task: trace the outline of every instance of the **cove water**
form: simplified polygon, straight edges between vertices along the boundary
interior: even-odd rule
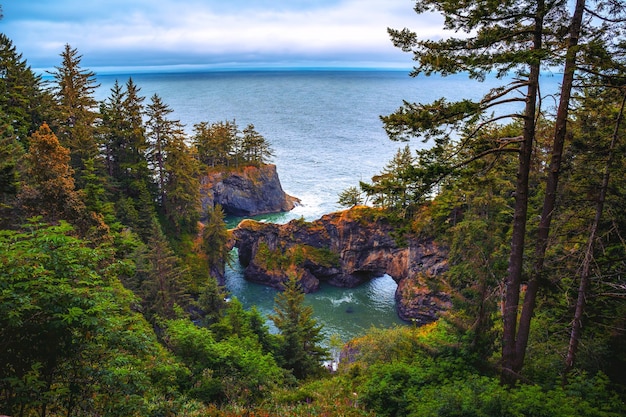
[[[194,123],[234,120],[242,130],[250,123],[268,140],[274,151],[274,160],[284,191],[300,199],[302,203],[291,212],[259,217],[260,220],[282,223],[298,217],[310,221],[341,208],[337,203],[339,193],[352,185],[358,187],[359,181],[369,182],[391,160],[398,149],[407,144],[391,142],[384,132],[380,116],[390,114],[405,101],[428,103],[440,97],[452,101],[464,98],[478,99],[492,88],[504,83],[490,76],[483,84],[470,80],[464,75],[409,78],[408,71],[372,70],[263,70],[254,71],[118,74],[98,74],[97,79],[101,85],[96,94],[98,101],[108,97],[115,80],[124,85],[131,75],[148,104],[152,95],[157,94],[174,111],[170,117],[181,121],[191,135]],[[355,289],[343,289],[322,285],[319,291],[306,296],[327,336],[338,334],[344,341],[363,334],[371,327],[388,327],[401,323],[396,314],[394,297],[396,283],[385,275]],[[248,308],[255,304],[262,314],[272,313],[276,290],[245,281],[239,268],[235,266],[227,270],[228,290]],[[427,145],[417,139],[408,144],[414,149]],[[547,75],[547,81],[557,85],[561,77]],[[230,219],[231,227],[242,219]]]

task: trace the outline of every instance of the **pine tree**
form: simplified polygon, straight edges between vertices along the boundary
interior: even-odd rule
[[[412,154],[409,146],[407,144],[403,149],[399,149],[380,175],[376,175],[372,179],[373,184],[368,184],[361,182],[360,186],[367,196],[372,197],[372,203],[377,206],[389,209],[400,215],[400,217],[405,218],[410,214],[410,208],[425,200],[425,196],[420,194],[421,189],[417,187],[414,178],[414,166],[415,158]]]
[[[175,138],[183,134],[183,130],[182,126],[178,120],[172,120],[167,117],[174,111],[169,106],[168,107],[156,93],[151,98],[151,103],[147,106],[146,115],[148,117],[147,128],[148,150],[147,149],[148,160],[154,176],[156,178],[158,190],[158,201],[159,205],[162,209],[167,207],[167,193],[166,189],[167,177],[166,160],[168,147]]]
[[[257,132],[253,124],[250,124],[242,131],[243,135],[241,138],[240,152],[244,163],[252,165],[259,166],[268,163],[273,155],[273,152],[268,142],[261,134]]]
[[[10,221],[14,214],[12,212],[15,205],[15,201],[19,188],[19,178],[18,167],[19,161],[24,153],[23,147],[18,140],[12,128],[8,123],[4,123],[0,119],[0,229],[6,228],[14,222]]]
[[[116,81],[111,91],[110,97],[101,104],[101,140],[112,193],[112,198],[116,205],[117,216],[122,223],[132,228],[146,241],[150,235],[151,225],[151,220],[156,213],[156,188],[148,165],[147,154],[148,146],[143,119],[144,110],[143,103],[144,98],[140,94],[140,89],[130,77],[124,88]]]
[[[147,155],[148,149],[148,145],[143,118],[145,111],[143,102],[146,98],[140,95],[140,89],[130,77],[126,84],[126,95],[123,105],[123,110],[128,130],[126,136],[126,152],[125,157],[120,158],[120,164],[130,182],[127,188],[127,194],[131,196],[135,195],[135,188],[134,184],[140,183],[149,190],[153,189],[154,185],[148,165]]]
[[[120,177],[121,166],[120,166],[121,158],[119,154],[125,151],[126,147],[123,136],[126,129],[123,113],[123,104],[125,97],[125,93],[116,79],[111,91],[110,96],[100,104],[100,133],[101,137],[100,141],[103,149],[105,167],[108,175],[113,179]]]
[[[210,272],[210,275],[222,281],[224,275],[224,267],[228,259],[228,254],[227,243],[229,235],[225,221],[225,215],[221,206],[218,203],[216,206],[208,210],[208,217],[205,223],[202,233],[202,253],[206,256],[207,262],[207,268]]]
[[[227,294],[225,290],[213,276],[209,276],[207,280],[201,289],[198,299],[197,305],[203,313],[201,321],[204,326],[208,327],[220,321],[224,315],[227,304]]]
[[[20,180],[18,170],[20,159],[28,147],[28,139],[39,127],[45,118],[52,99],[43,89],[41,77],[34,74],[26,62],[18,52],[10,39],[4,34],[0,33],[0,223],[1,227],[15,226],[13,217]]]
[[[578,295],[570,302],[574,306],[564,376],[575,366],[579,346],[589,345],[584,350],[591,351],[594,342],[604,339],[602,328],[613,328],[611,339],[624,340],[624,331],[618,330],[623,316],[623,299],[626,295],[623,277],[626,267],[626,246],[624,206],[626,165],[623,158],[618,158],[626,149],[626,144],[623,139],[626,128],[624,117],[626,95],[623,88],[603,87],[587,88],[580,100],[582,105],[574,110],[576,117],[572,127],[576,134],[573,143],[564,156],[564,180],[561,189],[562,199],[570,203],[561,210],[567,221],[567,235],[572,237],[565,244],[573,259],[570,270],[578,279],[571,284]],[[620,375],[619,361],[611,358],[606,370],[616,375]],[[591,360],[595,362],[607,353],[593,351]],[[559,225],[557,216],[557,231],[566,227]],[[583,365],[581,369],[588,369]]]
[[[382,118],[390,138],[400,140],[420,135],[426,140],[433,139],[435,144],[429,151],[425,169],[416,170],[417,182],[434,185],[463,165],[453,158],[465,149],[474,149],[474,153],[467,155],[467,163],[490,154],[514,152],[518,157],[509,264],[505,284],[503,316],[502,363],[502,382],[512,383],[517,379],[523,366],[527,335],[534,309],[533,290],[527,299],[528,305],[522,315],[522,327],[518,333],[518,315],[523,276],[528,218],[529,182],[541,102],[539,91],[539,76],[542,68],[563,64],[568,78],[574,67],[577,35],[576,30],[577,12],[570,18],[569,3],[565,1],[514,1],[494,2],[487,0],[475,2],[461,2],[450,0],[417,1],[415,9],[419,14],[430,11],[441,13],[445,19],[444,28],[469,35],[438,40],[419,40],[416,34],[408,30],[389,30],[394,44],[408,52],[412,52],[417,65],[412,75],[439,73],[443,76],[466,71],[472,79],[483,80],[489,72],[501,78],[512,71],[516,76],[513,82],[492,90],[481,101],[463,100],[450,104],[444,98],[427,105],[406,102],[397,112]],[[481,131],[502,120],[512,118],[522,124],[521,134],[514,137],[495,137],[489,146],[480,147],[472,146]],[[489,115],[498,105],[511,103],[523,104],[523,111],[493,117]],[[599,39],[607,28],[600,25],[596,31],[592,18],[586,33],[589,40]],[[605,8],[618,11],[621,6],[598,1],[598,10]],[[563,93],[562,98],[567,104],[569,95]]]
[[[164,148],[166,156],[164,167],[166,171],[165,194],[166,198],[163,203],[163,207],[168,219],[178,233],[194,233],[197,229],[197,225],[200,215],[200,194],[199,171],[197,160],[190,149],[185,143],[185,135],[180,131],[174,133]]]
[[[189,285],[190,279],[188,269],[182,265],[180,260],[172,250],[156,219],[153,219],[151,234],[144,253],[139,254],[137,262],[138,287],[136,291],[141,296],[145,316],[153,322],[157,317],[166,318],[176,318],[175,306],[186,308],[189,304]]]
[[[25,157],[24,171],[23,173],[24,183],[20,191],[19,198],[26,215],[30,217],[40,215],[50,222],[55,222],[62,219],[67,220],[74,219],[77,213],[84,210],[84,205],[75,188],[73,170],[70,165],[70,152],[60,144],[57,138],[47,124],[43,124],[38,131],[31,136],[29,150]]]
[[[59,113],[55,122],[52,126],[57,132],[60,143],[70,150],[71,166],[76,172],[77,185],[82,188],[82,176],[86,161],[91,160],[98,161],[100,155],[95,133],[95,123],[97,116],[97,102],[94,97],[94,92],[99,86],[96,81],[94,72],[81,68],[82,57],[77,50],[66,44],[64,50],[61,54],[62,62],[52,73],[54,80],[53,92],[57,103]]]
[[[327,350],[320,345],[322,338],[322,328],[313,317],[313,308],[304,304],[305,296],[295,276],[291,276],[289,280],[284,283],[284,290],[275,296],[275,303],[274,314],[269,316],[280,332],[280,338],[278,352],[278,361],[282,367],[291,371],[296,378],[302,379],[319,374],[322,370],[321,364],[328,356]]]
[[[18,195],[18,203],[25,217],[42,216],[45,221],[55,223],[64,220],[74,225],[80,235],[95,240],[107,239],[109,231],[100,213],[96,213],[85,205],[84,194],[76,190],[73,174],[73,170],[69,164],[70,160],[69,150],[60,145],[58,140],[47,124],[44,123],[39,130],[31,136],[29,149],[24,158],[23,184]]]
[[[48,108],[51,107],[51,96],[44,91],[42,77],[35,74],[17,51],[11,40],[4,34],[0,32],[0,118],[5,123],[9,124],[16,138],[23,146],[27,148],[27,138],[39,128],[49,114]]]
[[[358,205],[363,204],[364,200],[362,196],[362,192],[357,187],[351,186],[346,189],[339,194],[338,199],[338,203],[342,206],[349,207],[354,207]]]
[[[235,152],[239,139],[239,131],[235,121],[227,121],[214,123],[202,122],[194,125],[194,134],[192,138],[193,143],[197,151],[199,161],[204,165],[208,167],[223,166],[227,166],[232,162],[231,158]]]

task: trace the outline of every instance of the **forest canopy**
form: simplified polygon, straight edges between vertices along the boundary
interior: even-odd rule
[[[476,80],[493,73],[503,82],[481,100],[406,102],[381,120],[392,141],[423,139],[430,145],[419,152],[402,147],[379,175],[343,192],[339,201],[348,206],[371,204],[396,226],[399,242],[425,236],[449,249],[449,271],[428,278],[428,285],[447,291],[455,307],[428,326],[375,329],[344,344],[335,339],[326,347],[322,325],[316,321],[295,276],[276,297],[274,314],[266,318],[254,308],[248,310],[222,286],[229,237],[222,208],[215,206],[204,223],[199,222],[199,178],[208,171],[268,163],[274,151],[252,124],[240,130],[235,121],[198,122],[190,136],[161,96],[146,98],[133,79],[115,83],[106,100],[96,101],[97,74],[82,67],[80,52],[66,44],[48,82],[31,69],[10,39],[0,33],[0,229],[0,411],[9,416],[283,415],[410,416],[510,415],[531,416],[620,416],[625,407],[626,341],[626,169],[623,112],[626,101],[623,27],[626,20],[624,5],[617,1],[480,1],[417,0],[414,11],[440,13],[454,37],[423,40],[411,29],[388,29],[393,43],[415,59],[414,77],[463,73]],[[557,104],[550,108],[542,94],[540,73],[548,69],[563,75]],[[329,348],[341,351],[342,362],[332,374],[328,368]],[[495,117],[495,108],[517,102],[518,112]]]

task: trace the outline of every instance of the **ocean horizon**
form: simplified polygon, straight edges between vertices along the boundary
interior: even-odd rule
[[[115,81],[124,84],[130,77],[139,87],[147,105],[152,94],[157,94],[173,111],[171,117],[183,123],[188,134],[192,133],[194,124],[201,122],[235,121],[242,130],[250,123],[271,144],[279,176],[285,192],[302,200],[302,204],[293,211],[268,217],[270,221],[283,222],[302,217],[311,221],[324,214],[341,209],[337,202],[340,192],[380,173],[398,150],[406,145],[387,139],[380,116],[392,113],[405,101],[428,103],[443,96],[450,100],[466,98],[479,99],[492,88],[508,82],[489,75],[483,83],[468,79],[467,75],[459,74],[443,77],[409,76],[410,71],[369,68],[307,68],[286,69],[250,68],[233,70],[189,71],[97,74],[96,79],[100,86],[96,92],[96,100],[106,100]],[[407,143],[413,150],[429,146],[418,137]],[[555,80],[560,77],[547,75],[548,79]]]
[[[300,199],[302,204],[290,212],[256,217],[258,220],[282,223],[301,218],[311,222],[325,214],[343,209],[337,202],[340,192],[380,173],[398,150],[408,144],[414,150],[430,145],[417,138],[405,143],[389,141],[379,116],[390,114],[403,104],[403,100],[426,103],[445,96],[449,101],[467,98],[479,99],[492,88],[508,82],[489,75],[484,82],[472,81],[464,74],[442,77],[409,76],[410,70],[311,68],[251,69],[194,71],[97,74],[96,100],[105,100],[116,80],[123,85],[131,77],[149,104],[151,95],[156,94],[173,110],[170,118],[181,120],[190,135],[195,123],[235,120],[241,130],[251,123],[267,139],[274,151],[273,160],[285,192]],[[394,297],[396,284],[388,275],[354,289],[340,289],[323,285],[317,293],[307,295],[307,301],[313,306],[319,321],[324,325],[327,335],[338,334],[345,340],[361,335],[372,326],[387,327],[402,323],[397,316]],[[235,265],[227,269],[227,289],[247,307],[254,305],[265,315],[272,313],[275,290],[245,281],[241,269]],[[547,73],[545,80],[553,85],[544,91],[552,90],[561,78]],[[241,219],[231,219],[231,227]],[[516,111],[510,106],[501,111]]]

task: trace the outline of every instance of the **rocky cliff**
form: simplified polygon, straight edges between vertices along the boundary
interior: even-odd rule
[[[425,323],[435,320],[440,312],[450,308],[450,297],[433,284],[436,276],[447,269],[447,251],[432,240],[411,238],[401,245],[394,237],[395,227],[381,215],[380,211],[365,207],[357,207],[352,209],[327,215],[313,222],[294,220],[287,224],[281,225],[245,220],[232,232],[233,244],[239,250],[239,261],[245,268],[244,272],[246,279],[279,288],[289,275],[296,274],[306,292],[316,291],[321,280],[340,287],[353,287],[385,274],[390,275],[398,284],[396,295],[398,314],[402,319]]]
[[[273,213],[292,210],[299,201],[297,198],[287,195],[283,190],[276,170],[276,166],[272,164],[267,164],[259,167],[253,166],[248,166],[238,169],[233,169],[213,172],[201,178],[201,200],[202,212],[205,216],[208,209],[219,203],[222,207],[226,214],[243,217],[269,213]]]

